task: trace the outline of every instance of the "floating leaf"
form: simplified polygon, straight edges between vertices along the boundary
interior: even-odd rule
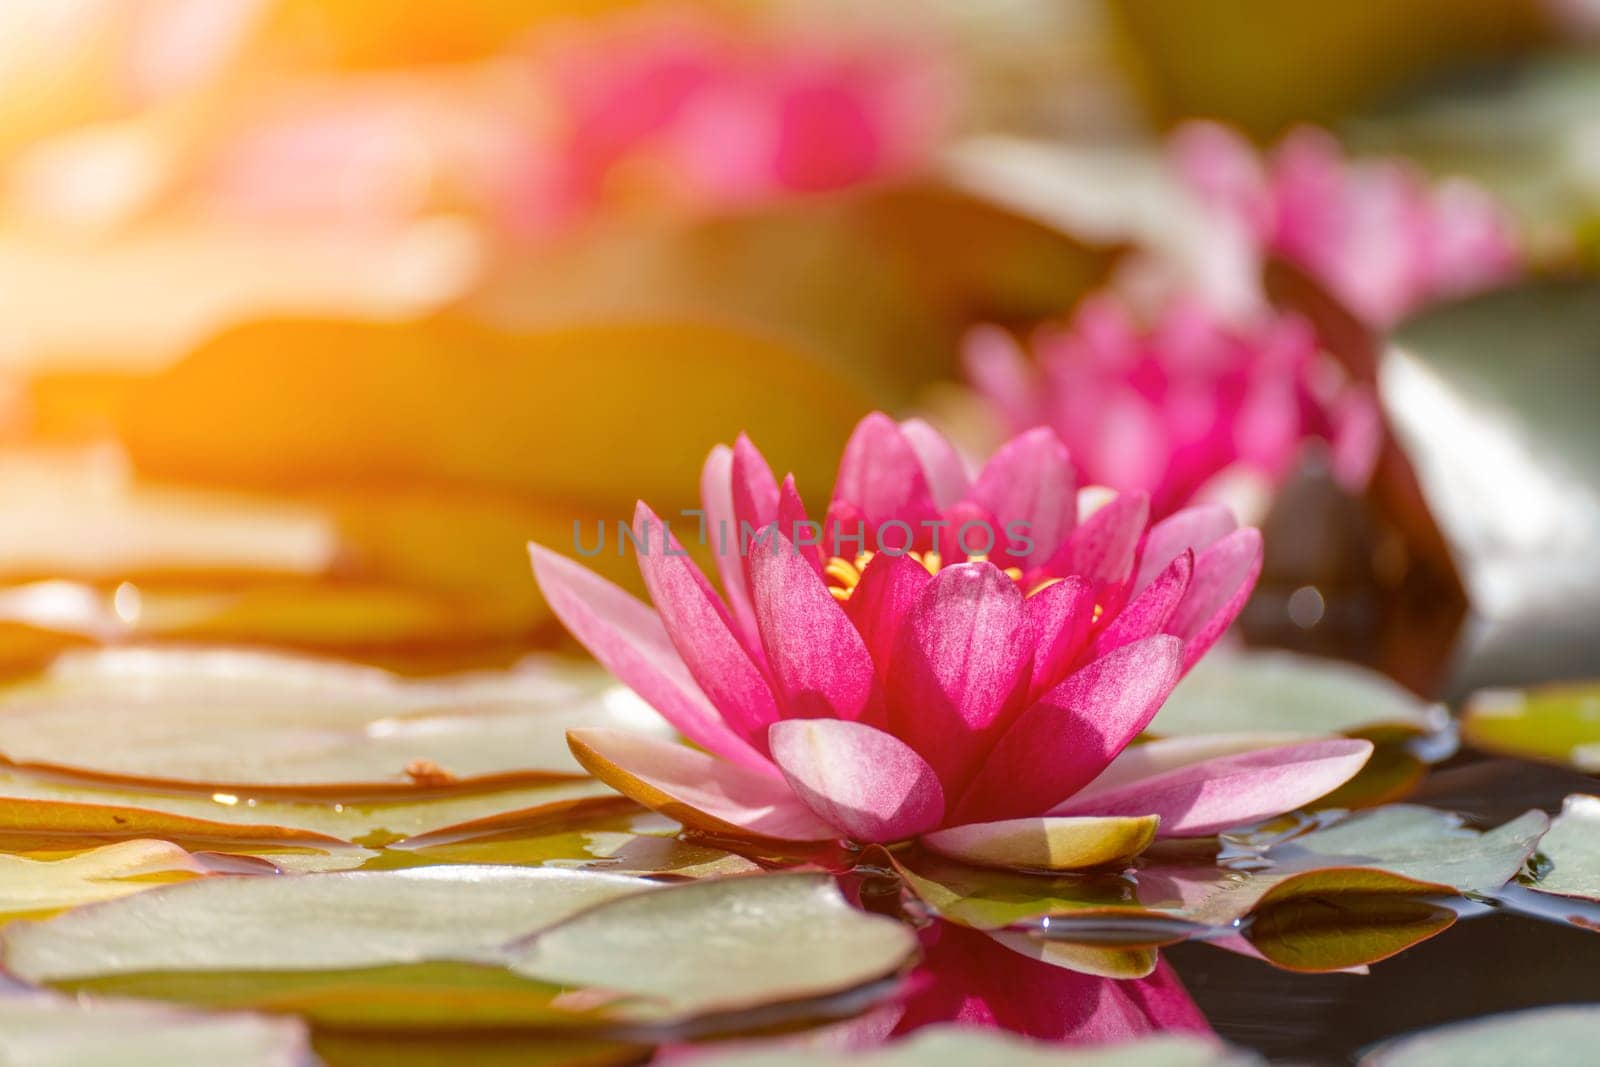
[[[207,879],[74,910],[53,920],[10,926],[3,940],[3,960],[9,971],[34,982],[142,972],[299,971],[346,969],[442,960],[492,960],[501,944],[605,900],[655,888],[649,881],[597,873],[533,868],[449,866],[411,870]]]
[[[186,879],[207,873],[207,868],[178,845],[158,840],[132,840],[65,855],[40,854],[33,856],[0,854],[0,923],[16,918],[41,916],[67,907],[126,895],[168,881]]]
[[[1378,673],[1346,662],[1279,651],[1249,651],[1208,655],[1200,660],[1173,692],[1148,729],[1161,737],[1246,732],[1324,735],[1335,733],[1355,733],[1375,727],[1394,727],[1425,734],[1447,726],[1448,718],[1443,707],[1426,703]]]
[[[161,792],[108,783],[77,780],[0,766],[0,833],[52,836],[80,834],[120,837],[157,836],[185,842],[285,842],[319,847],[346,842],[383,844],[414,835],[455,829],[493,817],[500,828],[532,830],[580,816],[634,811],[637,807],[597,782],[586,781],[485,791],[454,791],[416,799],[379,802],[320,801],[251,796],[229,793]]]
[[[1564,683],[1523,690],[1501,689],[1477,691],[1468,701],[1461,720],[1462,738],[1474,747],[1490,752],[1563,764],[1590,773],[1600,773],[1600,683]]]
[[[921,841],[927,848],[951,858],[979,865],[1014,869],[1058,871],[1083,869],[1125,862],[1145,849],[1154,838],[1160,821],[1156,816],[1134,817],[1055,817],[1009,820],[952,827],[923,835]]]
[[[43,675],[0,689],[0,755],[13,764],[155,784],[255,792],[273,790],[362,796],[556,776],[582,776],[564,741],[567,728],[611,723],[671,736],[666,724],[597,669],[545,660],[502,675],[475,675],[412,681],[379,670],[284,655],[221,650],[117,649],[63,655]]]
[[[1600,1038],[1600,1005],[1563,1005],[1499,1014],[1431,1029],[1386,1042],[1362,1057],[1361,1067],[1495,1067],[1507,1063],[1546,1064],[1572,1064],[1590,1062]]]
[[[1530,884],[1533,889],[1548,893],[1600,902],[1600,796],[1573,795],[1566,798],[1561,812],[1552,822],[1549,830],[1540,841],[1539,848],[1547,863]]]
[[[1073,1048],[1054,1043],[1024,1039],[995,1028],[941,1025],[925,1027],[904,1039],[870,1051],[836,1051],[786,1047],[764,1050],[746,1048],[734,1053],[705,1057],[708,1067],[898,1067],[968,1067],[975,1064],[1004,1064],[1010,1067],[1206,1067],[1242,1067],[1262,1061],[1248,1052],[1226,1048],[1200,1037],[1184,1035],[1147,1037],[1098,1048]]]
[[[304,1024],[292,1019],[269,1019],[240,1014],[210,1015],[181,1011],[159,1005],[107,999],[89,999],[34,992],[0,995],[0,1062],[38,1067],[161,1067],[189,1063],[226,1063],[234,1067],[306,1067],[313,1062]]]
[[[597,987],[617,998],[607,1009],[626,1018],[654,1022],[701,1014],[739,1010],[779,1002],[801,1001],[856,987],[893,974],[916,953],[916,938],[909,928],[896,921],[860,911],[846,902],[831,877],[819,874],[782,874],[700,881],[616,901],[539,932],[508,951],[514,972],[557,984]]]

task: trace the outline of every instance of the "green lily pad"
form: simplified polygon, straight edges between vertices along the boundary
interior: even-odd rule
[[[1600,1036],[1600,1005],[1565,1005],[1506,1013],[1423,1031],[1384,1043],[1361,1059],[1362,1067],[1497,1067],[1506,1063],[1558,1065],[1591,1062]]]
[[[512,971],[550,983],[609,991],[609,1010],[633,1020],[654,1022],[789,1001],[800,1001],[860,986],[895,973],[917,953],[915,934],[904,924],[851,907],[830,876],[821,874],[781,874],[699,881],[615,901],[538,932],[508,950]]]
[[[66,997],[42,991],[0,995],[0,1062],[38,1067],[164,1067],[187,1063],[225,1063],[238,1067],[305,1067],[312,1062],[305,1026],[297,1020],[264,1018],[241,1014],[199,1014],[146,1003]]]
[[[1431,733],[1449,724],[1444,707],[1427,703],[1375,671],[1344,662],[1281,651],[1255,651],[1207,655],[1178,685],[1149,727],[1151,733],[1165,737],[1221,733],[1282,733],[1288,735],[1320,735],[1361,732],[1378,727],[1394,727],[1417,733]]]
[[[132,840],[62,855],[46,853],[31,856],[0,853],[0,925],[15,918],[40,917],[75,905],[122,896],[169,881],[189,879],[208,873],[204,865],[179,846],[166,841]]]
[[[1529,882],[1530,887],[1542,892],[1600,902],[1600,796],[1574,795],[1566,798],[1562,810],[1540,842],[1539,849],[1546,861],[1535,880]]]
[[[504,673],[408,680],[378,669],[291,655],[241,651],[147,648],[68,653],[37,676],[0,688],[0,758],[7,762],[123,781],[237,792],[283,790],[360,798],[529,779],[584,777],[564,741],[568,727],[613,724],[671,736],[665,722],[593,666],[547,660]]]
[[[1180,1035],[1147,1037],[1102,1048],[1075,1048],[1025,1039],[998,1029],[941,1025],[922,1028],[909,1037],[871,1051],[843,1051],[789,1047],[767,1049],[743,1048],[735,1052],[707,1057],[703,1062],[716,1067],[964,1067],[976,1064],[1005,1064],[1009,1067],[1217,1067],[1237,1067],[1264,1062],[1252,1054],[1197,1037]]]
[[[1490,752],[1562,764],[1590,773],[1600,773],[1600,683],[1562,683],[1524,690],[1500,689],[1478,691],[1469,699],[1460,723],[1463,739],[1474,747]]]

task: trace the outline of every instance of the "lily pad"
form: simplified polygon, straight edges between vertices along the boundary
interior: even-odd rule
[[[449,960],[493,961],[501,944],[605,900],[654,889],[654,882],[612,875],[552,869],[454,866],[393,871],[205,879],[78,909],[51,920],[9,926],[2,943],[6,969],[34,983],[141,972],[318,971]]]
[[[362,802],[261,797],[222,792],[205,793],[147,790],[107,782],[78,780],[0,765],[0,833],[57,837],[71,834],[121,837],[162,837],[185,843],[287,843],[317,847],[353,842],[377,846],[415,835],[477,826],[490,817],[501,829],[545,827],[582,816],[635,811],[637,806],[597,782],[585,781],[481,791],[455,791],[403,800]]]
[[[1540,842],[1539,849],[1547,862],[1529,884],[1531,888],[1548,893],[1600,902],[1600,796],[1574,795],[1566,798],[1562,810]]]
[[[1377,727],[1397,727],[1414,733],[1431,733],[1449,724],[1445,708],[1421,700],[1379,673],[1349,663],[1282,651],[1213,653],[1201,659],[1175,689],[1149,727],[1151,733],[1165,737],[1250,732],[1320,735],[1359,732]]]
[[[1600,1038],[1600,1005],[1562,1005],[1501,1014],[1432,1029],[1384,1043],[1361,1058],[1361,1067],[1496,1067],[1508,1063],[1533,1064],[1572,1064],[1590,1062]]]
[[[1005,1064],[1011,1067],[1237,1067],[1263,1062],[1249,1052],[1227,1048],[1197,1036],[1180,1035],[1149,1037],[1098,1048],[1073,1048],[1054,1043],[1029,1040],[992,1028],[938,1025],[925,1027],[906,1038],[868,1052],[782,1047],[765,1050],[745,1048],[731,1054],[711,1055],[703,1062],[718,1067],[965,1067],[975,1064]]]
[[[549,660],[504,673],[409,681],[374,668],[278,654],[237,651],[150,648],[67,653],[39,676],[0,689],[0,756],[11,763],[130,781],[242,791],[288,790],[365,796],[535,778],[582,776],[564,741],[568,727],[609,723],[671,736],[661,719],[595,669]]]
[[[1588,773],[1600,773],[1600,683],[1562,683],[1524,690],[1500,689],[1478,691],[1469,699],[1460,722],[1464,740],[1476,748],[1495,753],[1563,764]]]
[[[200,1014],[147,1003],[105,999],[86,999],[41,992],[0,995],[0,1062],[38,1067],[164,1067],[185,1063],[226,1063],[236,1067],[307,1067],[314,1062],[305,1027],[299,1020],[263,1018],[244,1014]]]
[[[548,982],[609,990],[610,1010],[634,1020],[653,1022],[812,998],[863,985],[896,973],[916,952],[916,937],[905,924],[855,909],[843,898],[832,878],[821,874],[783,874],[702,881],[617,900],[537,933],[509,950],[512,971]]]
[[[122,896],[169,881],[189,879],[208,873],[207,868],[182,848],[169,842],[156,840],[132,840],[68,854],[26,856],[0,853],[0,924],[15,918],[37,917],[80,904]]]

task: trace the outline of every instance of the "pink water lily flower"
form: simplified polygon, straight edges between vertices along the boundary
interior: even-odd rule
[[[1319,349],[1312,328],[1298,316],[1266,314],[1246,326],[1227,323],[1199,299],[1175,298],[1151,322],[1142,322],[1118,296],[1106,292],[1084,299],[1070,325],[1041,329],[1033,339],[1034,360],[1001,330],[979,330],[969,338],[965,354],[968,377],[1012,433],[1045,424],[1061,435],[1088,482],[1149,494],[1154,515],[1164,517],[1187,505],[1236,492],[1241,483],[1269,493],[1292,472],[1308,440],[1320,440],[1329,447],[1333,472],[1344,487],[1358,492],[1368,480],[1382,440],[1381,418],[1370,388],[1350,381]]]
[[[1178,129],[1171,143],[1179,172],[1207,203],[1236,219],[1263,250],[1279,255],[1310,272],[1355,313],[1374,327],[1385,328],[1427,303],[1462,296],[1508,281],[1520,272],[1524,256],[1512,222],[1485,190],[1461,178],[1434,182],[1413,165],[1398,159],[1346,160],[1337,141],[1323,130],[1295,129],[1264,159],[1241,136],[1215,123],[1195,122]]]
[[[943,853],[983,863],[1029,868],[1069,868],[1118,861],[1141,850],[1156,834],[1201,835],[1295,809],[1356,774],[1372,751],[1367,741],[1334,739],[1243,751],[1199,761],[1117,758],[1148,724],[1182,673],[1216,641],[1244,605],[1261,566],[1261,536],[1218,507],[1184,510],[1151,527],[1146,495],[1125,493],[1091,509],[1081,497],[1067,449],[1053,430],[1038,428],[1009,441],[974,478],[950,443],[925,424],[873,414],[862,421],[845,448],[826,523],[811,522],[791,476],[780,484],[748,438],[712,451],[701,478],[705,528],[724,588],[721,597],[658,517],[642,502],[633,521],[637,555],[654,610],[561,554],[531,545],[535,575],[554,612],[599,661],[664,715],[697,749],[623,731],[574,730],[568,740],[583,766],[619,791],[694,828],[794,841],[898,842],[915,837]]]

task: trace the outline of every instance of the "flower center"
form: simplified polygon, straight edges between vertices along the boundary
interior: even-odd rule
[[[863,551],[848,559],[843,557],[830,557],[823,569],[823,575],[834,598],[841,602],[848,601],[861,579],[862,573],[875,554],[870,551]],[[945,564],[941,554],[934,550],[921,551],[908,551],[904,554],[922,565],[931,575],[936,574]],[[1015,566],[1004,569],[1003,573],[1019,583],[1023,580],[1023,572]],[[961,562],[983,562],[988,558],[985,554],[967,554]],[[1047,581],[1030,592],[1035,592],[1051,583]]]

